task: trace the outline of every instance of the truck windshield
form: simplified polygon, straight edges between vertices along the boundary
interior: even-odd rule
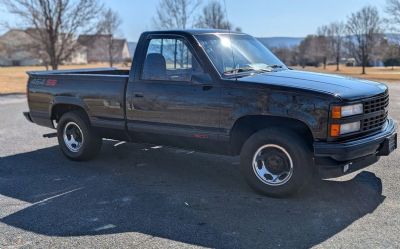
[[[287,67],[273,54],[262,44],[252,36],[240,34],[203,34],[195,36],[208,56],[221,75],[230,76],[245,73],[270,72],[277,70],[287,69]]]

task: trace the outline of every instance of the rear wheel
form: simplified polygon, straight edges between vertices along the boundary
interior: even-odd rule
[[[245,143],[242,149],[241,156],[241,168],[244,175],[250,186],[257,191],[269,196],[277,197],[281,197],[293,194],[302,189],[305,185],[311,181],[313,173],[313,163],[311,150],[301,137],[289,130],[281,129],[266,129],[253,134]]]
[[[88,119],[86,115],[80,111],[72,111],[65,114],[61,117],[57,127],[57,132],[58,140],[60,148],[64,155],[70,159],[79,161],[83,160],[87,160],[91,159],[96,156],[100,149],[102,144],[102,140],[91,127]]]

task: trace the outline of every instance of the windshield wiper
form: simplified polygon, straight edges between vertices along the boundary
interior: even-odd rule
[[[253,71],[255,71],[255,69],[250,67],[244,67],[242,68],[237,68],[230,70],[224,71],[224,74],[234,74],[246,72]]]
[[[225,71],[224,74],[235,74],[247,72],[260,72],[258,73],[267,72],[272,72],[272,70],[266,68],[264,69],[258,68],[244,67],[242,68],[238,68],[230,70]]]
[[[279,65],[275,64],[276,65],[269,65],[267,66],[274,69],[279,68],[283,68],[283,65]]]

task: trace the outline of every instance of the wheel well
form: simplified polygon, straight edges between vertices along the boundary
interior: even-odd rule
[[[58,104],[52,107],[51,120],[55,120],[57,122],[60,120],[61,116],[68,112],[73,111],[80,111],[86,115],[87,115],[85,110],[81,107],[76,105],[66,104]]]
[[[248,138],[255,133],[260,130],[270,127],[277,127],[291,130],[304,137],[306,142],[311,146],[313,142],[313,136],[311,131],[307,125],[303,122],[295,119],[282,117],[262,116],[254,115],[252,116],[246,116],[241,118],[236,121],[230,133],[230,140],[232,151],[235,155],[239,154],[243,145]]]

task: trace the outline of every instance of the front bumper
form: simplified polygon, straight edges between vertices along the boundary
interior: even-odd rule
[[[353,172],[356,170],[366,167],[378,161],[380,156],[387,156],[397,148],[397,139],[396,124],[394,120],[388,119],[385,125],[380,132],[366,137],[346,142],[337,142],[333,143],[327,142],[314,142],[314,151],[315,163],[319,168],[321,175],[328,175],[334,177]]]
[[[386,155],[382,148],[386,139],[396,136],[396,123],[392,119],[388,119],[384,127],[380,132],[373,135],[354,140],[347,142],[338,142],[334,143],[324,142],[314,142],[314,157],[329,157],[335,160],[340,161],[346,161],[355,159],[363,157],[371,154]]]

